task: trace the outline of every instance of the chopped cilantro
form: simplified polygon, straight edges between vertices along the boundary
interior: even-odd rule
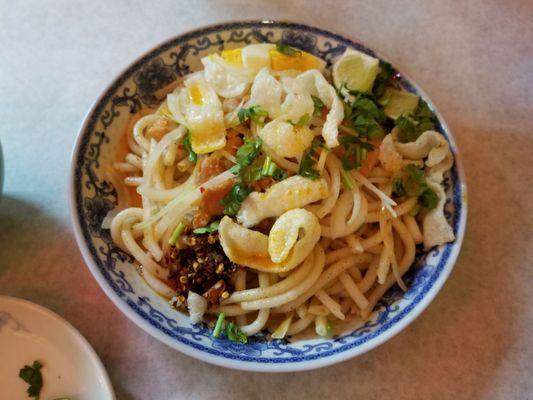
[[[262,139],[253,140],[249,139],[245,139],[244,143],[237,151],[236,158],[237,164],[229,170],[236,175],[240,174],[244,167],[250,166],[254,160],[259,154],[262,144]]]
[[[248,108],[241,108],[237,113],[240,123],[242,123],[250,119],[255,122],[261,123],[264,122],[264,118],[268,117],[268,112],[264,110],[258,105],[255,105]]]
[[[175,246],[180,237],[183,232],[185,228],[185,225],[181,222],[179,222],[179,223],[173,232],[168,242],[170,245]]]
[[[439,199],[437,195],[433,190],[428,187],[422,193],[419,198],[419,201],[422,207],[429,210],[436,208],[439,201]]]
[[[412,197],[418,197],[418,202],[422,208],[429,210],[433,209],[437,206],[439,199],[436,193],[428,186],[424,175],[424,171],[413,164],[409,164],[403,168],[400,176],[393,181],[393,192],[396,196],[401,197],[405,196]]]
[[[246,334],[245,334],[240,330],[239,326],[232,322],[229,322],[226,326],[226,335],[228,339],[235,342],[246,343],[248,342],[248,338]]]
[[[277,43],[276,44],[276,49],[278,52],[288,56],[298,56],[302,54],[302,51],[299,50],[284,44],[280,42],[279,42]]]
[[[393,192],[396,196],[401,197],[405,196],[406,195],[404,187],[402,182],[401,179],[397,179],[393,181]]]
[[[271,177],[277,181],[287,178],[286,172],[280,168],[267,156],[262,166],[252,164],[258,156],[262,145],[262,139],[255,140],[245,139],[245,143],[238,149],[236,156],[237,163],[229,170],[234,174],[238,176],[238,181],[233,187],[231,191],[221,200],[221,204],[224,205],[224,214],[229,215],[236,215],[240,208],[242,201],[253,191],[248,185],[252,182],[256,181],[265,177]]]
[[[33,362],[32,366],[26,365],[19,371],[19,377],[23,380],[30,385],[27,390],[28,396],[36,398],[38,400],[43,384],[43,380],[41,372],[42,364],[37,360]]]
[[[274,180],[279,181],[284,179],[287,177],[287,173],[282,169],[277,166],[272,160],[270,156],[267,156],[262,166],[260,176],[263,177],[272,177]]]
[[[349,121],[361,137],[368,137],[372,139],[379,139],[385,136],[385,132],[381,124],[386,123],[386,117],[383,110],[383,106],[378,102],[369,94],[347,89],[343,86],[338,91],[343,101],[345,113],[345,119]],[[348,93],[349,96],[344,96],[344,93]],[[353,101],[349,101],[353,98]]]
[[[191,143],[191,139],[190,132],[188,132],[185,136],[183,140],[183,145],[185,149],[188,153],[188,159],[192,162],[196,162],[197,160],[197,154],[193,151]]]
[[[253,165],[242,169],[242,170],[240,174],[241,180],[246,183],[250,183],[258,180],[262,178],[263,177],[262,172],[262,167]]]
[[[241,182],[237,182],[232,188],[230,192],[221,200],[221,203],[224,207],[224,214],[231,216],[237,215],[242,203],[246,198],[252,191],[252,189],[246,186]]]
[[[364,114],[359,114],[352,123],[353,126],[361,136],[365,137],[369,137],[371,139],[380,139],[385,136],[385,132],[381,126],[374,118]]]
[[[315,165],[317,161],[314,157],[314,152],[317,147],[323,147],[322,142],[317,138],[315,138],[312,143],[309,149],[305,151],[300,162],[298,174],[304,177],[312,179],[316,179],[320,177],[320,173],[315,169]]]
[[[393,81],[394,75],[394,71],[390,63],[384,62],[383,61],[380,65],[380,71],[376,77],[374,82],[372,91],[375,98],[381,98],[385,93],[387,86],[395,86]]]
[[[339,138],[340,144],[344,147],[345,151],[341,159],[343,169],[349,171],[360,167],[365,158],[366,160],[367,151],[371,151],[374,149],[373,145],[358,138],[358,137],[350,135],[344,135]]]
[[[324,104],[320,98],[316,96],[311,95],[314,105],[314,109],[313,116],[318,117],[319,117],[322,115],[322,111],[324,106]]]
[[[414,114],[407,115],[403,115],[396,119],[395,124],[398,129],[398,138],[401,143],[413,142],[425,131],[434,129],[434,124],[436,117],[425,101],[421,100]]]
[[[240,176],[243,182],[248,183],[256,181],[266,177],[270,177],[277,181],[283,180],[288,176],[286,172],[281,168],[276,165],[268,155],[264,161],[262,166],[258,166],[254,165],[249,166],[240,170]]]
[[[198,228],[192,231],[196,234],[200,234],[211,233],[217,231],[220,223],[220,221],[218,220],[212,222],[206,226]]]
[[[220,313],[218,316],[217,321],[214,328],[212,335],[213,337],[218,338],[223,327],[225,318],[225,313]]]
[[[236,156],[237,164],[244,166],[249,166],[258,155],[260,151],[262,144],[262,140],[260,139],[255,140],[245,139],[244,144],[237,150]]]

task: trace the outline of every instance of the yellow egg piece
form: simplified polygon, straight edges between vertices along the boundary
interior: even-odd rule
[[[215,91],[207,83],[203,75],[198,73],[191,76],[184,82],[186,93],[184,93],[188,99],[185,109],[185,116],[187,127],[190,132],[192,149],[198,154],[206,154],[224,147],[226,143],[226,139],[224,121],[224,115],[221,103]]]
[[[221,54],[221,55],[224,60],[229,63],[235,65],[239,65],[240,67],[243,63],[242,62],[242,48],[235,48],[237,49],[223,50]]]
[[[193,85],[188,88],[189,96],[192,102],[196,105],[202,105],[203,103],[203,96],[201,90],[198,85]]]
[[[325,62],[309,53],[302,51],[300,51],[292,55],[287,55],[282,53],[275,49],[270,49],[271,65],[273,70],[287,70],[292,69],[302,71],[313,69],[323,70],[325,66]]]

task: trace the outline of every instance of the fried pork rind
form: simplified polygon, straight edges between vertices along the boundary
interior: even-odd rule
[[[318,179],[314,180],[297,175],[295,175],[273,185],[265,193],[254,192],[243,202],[237,216],[237,221],[246,227],[252,227],[264,219],[271,217],[277,217],[289,210],[296,208],[300,208],[306,205],[325,198],[328,196],[328,187],[327,182],[323,179]]]
[[[278,218],[271,230],[269,236],[246,228],[240,225],[227,216],[222,219],[219,228],[220,241],[224,251],[232,262],[260,271],[276,273],[289,271],[296,267],[309,255],[320,238],[321,230],[317,217],[309,211],[299,208],[288,211]]]

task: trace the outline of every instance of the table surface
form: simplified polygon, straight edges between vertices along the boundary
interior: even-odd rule
[[[145,1],[36,1],[12,2],[0,0],[0,135],[4,149],[6,169],[4,195],[0,204],[0,294],[22,297],[44,305],[67,319],[88,339],[105,364],[119,399],[270,399],[274,398],[457,399],[533,399],[533,287],[533,200],[533,170],[530,159],[533,146],[533,2],[525,0],[421,1],[300,1],[272,0],[263,3],[246,1],[163,1],[156,7]],[[295,374],[244,373],[212,366],[173,351],[136,327],[104,295],[85,266],[73,236],[68,207],[67,180],[72,147],[83,116],[108,82],[136,56],[167,38],[196,27],[216,22],[246,18],[291,20],[314,25],[357,38],[386,55],[400,69],[415,79],[440,109],[453,132],[461,150],[469,186],[469,220],[462,252],[448,282],[424,314],[394,339],[367,354],[332,367]]]

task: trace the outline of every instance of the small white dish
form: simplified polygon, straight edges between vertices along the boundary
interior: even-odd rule
[[[40,395],[40,400],[49,400],[66,397],[75,400],[114,400],[115,396],[108,376],[99,358],[88,342],[75,328],[52,311],[28,301],[12,297],[0,296],[0,352],[1,356],[0,369],[0,399],[30,399],[26,392],[28,384],[19,377],[19,371],[26,365],[32,365],[36,359],[43,364],[41,371],[44,383]]]

